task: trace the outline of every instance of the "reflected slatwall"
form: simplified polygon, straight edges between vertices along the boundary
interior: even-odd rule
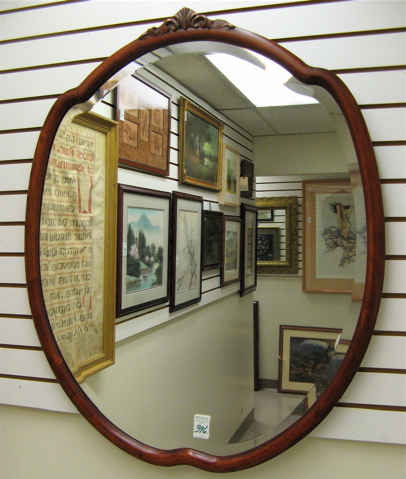
[[[406,67],[405,38],[405,2],[387,0],[370,2],[355,1],[307,2],[238,2],[238,9],[231,2],[189,1],[187,6],[203,13],[210,7],[210,18],[222,18],[239,26],[276,40],[309,64],[332,69],[343,79],[360,104],[370,132],[380,170],[386,219],[387,249],[386,274],[382,304],[375,332],[360,371],[337,407],[312,435],[323,437],[397,443],[404,442],[405,393],[406,301],[406,207],[405,200],[406,184],[405,71]],[[142,8],[134,8],[131,2],[105,2],[64,2],[20,1],[1,2],[0,79],[0,257],[1,395],[4,403],[61,411],[73,411],[72,407],[53,377],[37,340],[28,303],[24,270],[24,235],[25,205],[31,164],[38,135],[47,113],[57,97],[64,91],[75,86],[105,58],[184,6],[184,2],[142,2]],[[176,152],[174,148],[170,176],[176,179]]]

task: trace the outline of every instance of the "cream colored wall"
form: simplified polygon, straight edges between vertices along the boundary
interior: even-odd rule
[[[182,2],[78,2],[36,9],[35,5],[50,2],[34,1],[0,1],[3,9],[31,7],[1,18],[1,36],[8,41],[0,45],[2,98],[8,101],[0,105],[0,246],[0,321],[3,345],[0,349],[2,402],[26,407],[5,406],[1,407],[1,473],[8,479],[70,477],[97,478],[201,478],[208,473],[184,466],[165,469],[149,465],[128,456],[108,442],[78,415],[59,412],[75,410],[54,379],[35,335],[27,297],[24,270],[24,219],[27,188],[32,158],[40,128],[57,95],[77,84],[104,58],[151,27],[186,5]],[[218,10],[211,17],[222,18],[270,38],[274,38],[309,64],[334,69],[349,87],[363,111],[374,145],[382,181],[387,233],[387,256],[384,295],[375,333],[359,373],[342,399],[349,407],[337,407],[313,433],[284,454],[252,470],[232,473],[227,477],[250,478],[330,478],[355,477],[404,479],[404,447],[396,444],[405,442],[405,374],[405,330],[406,276],[404,243],[406,210],[403,203],[406,173],[404,104],[406,100],[403,70],[396,66],[405,64],[405,34],[397,29],[404,27],[405,2],[392,0],[332,2],[321,4],[306,3],[284,6],[285,1],[204,2],[192,0],[186,4],[197,11]],[[273,8],[232,11],[240,7],[256,7],[272,3]],[[131,20],[145,22],[141,24],[126,25]]]
[[[360,306],[360,301],[352,301],[351,295],[328,295],[321,293],[302,293],[302,277],[289,276],[281,277],[277,275],[271,276],[259,276],[257,289],[254,294],[254,299],[259,300],[259,323],[260,379],[277,379],[279,363],[278,355],[279,349],[279,325],[334,328],[343,329],[342,339],[350,339],[353,334],[359,314]]]
[[[343,172],[348,172],[347,164],[343,160],[342,148],[339,139],[335,133],[322,133],[311,135],[293,135],[262,137],[254,138],[255,176],[264,176],[292,175],[303,174],[312,174],[320,172],[328,173]]]
[[[187,466],[164,468],[148,464],[133,458],[111,444],[92,428],[81,416],[61,413],[52,413],[34,409],[4,406],[0,408],[3,438],[0,450],[0,455],[2,479],[71,479],[75,477],[79,479],[207,479],[220,476]],[[404,446],[349,441],[320,439],[307,437],[289,450],[269,462],[244,471],[226,474],[225,477],[235,479],[322,479],[326,478],[335,479],[349,478],[354,479],[404,479],[405,475]]]
[[[119,342],[116,346],[116,360],[114,365],[87,379],[83,386],[84,390],[103,413],[116,425],[142,442],[166,449],[181,447],[191,447],[215,454],[238,452],[246,448],[246,444],[231,446],[227,443],[254,406],[253,385],[253,355],[252,296],[233,295],[182,315],[175,319]],[[211,415],[209,440],[192,438],[193,418],[195,414]]]

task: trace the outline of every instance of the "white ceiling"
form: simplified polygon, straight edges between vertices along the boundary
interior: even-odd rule
[[[336,130],[327,109],[320,104],[270,107],[255,107],[204,55],[214,49],[205,45],[197,47],[198,52],[185,52],[183,45],[171,50],[163,49],[156,53],[160,59],[154,62],[154,66],[171,76],[178,82],[247,132],[253,137],[283,135],[324,133]],[[237,52],[238,56],[250,55],[250,53],[232,46],[233,53]],[[230,51],[230,46],[222,46],[222,51]],[[255,87],[255,78],[252,78],[253,89]]]

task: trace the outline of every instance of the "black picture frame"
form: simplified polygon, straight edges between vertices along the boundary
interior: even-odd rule
[[[222,257],[221,280],[221,286],[225,286],[237,282],[241,281],[241,241],[242,219],[236,216],[223,216],[222,239]]]
[[[242,203],[241,208],[242,225],[241,262],[241,282],[240,295],[243,296],[255,290],[257,286],[257,224],[258,208],[255,206]]]
[[[119,184],[118,189],[118,235],[116,314],[119,317],[161,304],[169,301],[169,267],[171,255],[170,238],[171,211],[172,195],[169,193]]]
[[[203,197],[192,195],[180,192],[173,192],[172,213],[172,255],[170,295],[170,312],[176,311],[201,301],[202,289],[202,239],[203,217]]]
[[[208,270],[221,268],[222,262],[222,242],[221,237],[223,216],[223,212],[204,210],[203,213],[203,235],[202,239],[203,243],[202,269],[205,271]]]
[[[254,163],[244,158],[242,158],[240,166],[240,176],[241,178],[245,177],[248,178],[248,190],[243,190],[241,185],[240,196],[244,198],[249,198],[249,199],[253,198],[254,184]]]
[[[280,227],[259,227],[257,237],[257,257],[258,261],[279,261],[280,257]]]

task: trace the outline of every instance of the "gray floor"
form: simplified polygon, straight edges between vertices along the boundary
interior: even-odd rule
[[[276,390],[272,389],[263,389],[254,393],[255,397],[255,403],[254,420],[250,426],[246,429],[244,435],[240,437],[239,442],[250,440],[274,429],[275,434],[279,433],[279,424],[284,423],[284,427],[287,422],[294,422],[298,416],[292,419],[291,414],[306,396],[301,395],[280,393]]]

